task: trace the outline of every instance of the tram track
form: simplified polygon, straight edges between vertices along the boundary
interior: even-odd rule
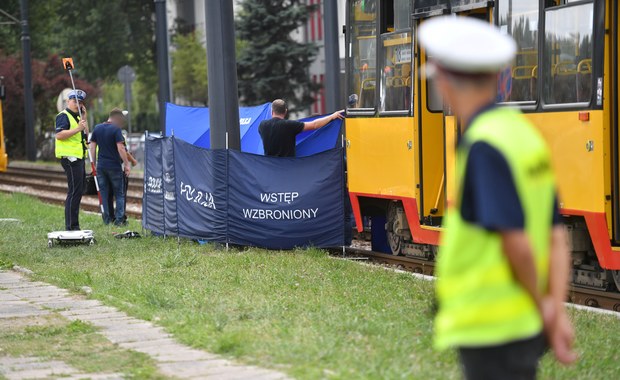
[[[357,259],[364,258],[367,262],[392,268],[429,276],[434,276],[434,271],[435,263],[432,261],[404,256],[396,256],[389,254],[358,248],[346,248],[344,257],[350,259]],[[581,287],[573,285],[569,287],[568,302],[573,304],[611,311],[620,312],[620,293],[612,291],[606,291]],[[342,255],[342,251],[333,250],[333,256]]]
[[[48,167],[29,165],[13,165],[8,168],[6,172],[0,173],[0,192],[11,193],[23,193],[37,198],[47,203],[58,204],[64,204],[67,186],[64,172],[52,166]],[[142,200],[143,182],[142,178],[131,176],[129,184],[127,198],[127,203],[126,212],[128,216],[135,218],[140,219],[142,215]],[[81,204],[81,209],[93,212],[100,212],[100,208],[97,195],[84,195]]]

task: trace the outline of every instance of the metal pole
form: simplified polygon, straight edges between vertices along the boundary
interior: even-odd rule
[[[127,108],[127,122],[128,134],[131,135],[132,133],[132,128],[131,119],[132,115],[131,106],[132,100],[131,83],[126,82],[124,84],[125,96],[125,100]]]
[[[228,148],[240,150],[240,133],[236,63],[233,2],[229,0],[205,0],[208,73],[209,81],[210,130],[211,144],[212,149],[226,149],[226,134],[228,131]]]
[[[160,127],[162,134],[162,136],[165,135],[166,103],[170,101],[170,81],[168,55],[168,34],[167,25],[166,0],[154,0],[155,4],[156,18],[156,32],[157,54],[157,60],[159,87],[158,97],[159,101]]]
[[[334,112],[342,108],[342,101],[340,91],[340,63],[339,46],[338,23],[338,1],[323,1],[324,13],[324,21],[325,39],[324,43],[325,55],[325,70],[326,74],[325,87],[327,112]]]
[[[31,57],[30,46],[31,41],[30,37],[28,21],[28,0],[20,0],[21,12],[21,21],[22,31],[21,36],[23,59],[24,81],[24,101],[25,123],[25,146],[27,159],[35,162],[37,153],[36,148],[34,130],[34,102],[32,84]]]

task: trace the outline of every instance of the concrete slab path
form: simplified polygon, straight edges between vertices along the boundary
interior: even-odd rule
[[[106,306],[99,301],[85,299],[71,294],[66,290],[41,282],[32,281],[22,274],[11,271],[0,271],[0,319],[17,318],[27,318],[56,313],[71,321],[78,320],[89,323],[98,328],[98,332],[122,348],[141,352],[153,358],[161,374],[172,378],[232,380],[241,379],[271,380],[288,379],[285,374],[272,370],[238,364],[213,354],[178,343],[172,336],[150,322],[134,318],[112,307]],[[0,357],[0,374],[9,379],[51,378],[58,374],[66,375],[70,378],[112,379],[123,378],[120,374],[81,374],[76,370],[59,361],[43,362],[36,358],[22,358]]]

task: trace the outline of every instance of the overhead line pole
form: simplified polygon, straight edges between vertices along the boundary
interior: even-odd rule
[[[240,150],[240,134],[238,93],[234,22],[233,1],[229,0],[205,0],[208,74],[209,82],[208,88],[210,115],[210,141],[212,149],[222,149],[227,148]]]
[[[34,130],[34,103],[32,83],[31,48],[31,43],[28,20],[28,0],[20,0],[21,18],[21,35],[23,62],[24,78],[24,101],[25,123],[25,144],[26,156],[29,161],[35,161],[37,153],[36,148]]]
[[[170,79],[168,53],[168,33],[166,7],[166,0],[154,0],[156,17],[156,39],[157,61],[157,65],[159,85],[158,98],[160,120],[160,128],[162,135],[165,135],[166,103],[170,101],[171,96],[170,87]]]

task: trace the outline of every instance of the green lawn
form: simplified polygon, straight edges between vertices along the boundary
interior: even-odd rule
[[[134,379],[164,379],[158,374],[154,361],[145,354],[119,348],[97,333],[93,326],[80,321],[70,322],[56,314],[48,316],[26,319],[22,318],[0,320],[0,356],[8,354],[15,357],[23,356],[28,357],[35,356],[45,360],[60,360],[85,373],[123,373]]]
[[[140,240],[120,241],[113,238],[114,228],[103,227],[98,215],[82,215],[81,227],[94,229],[98,243],[95,247],[46,248],[46,233],[63,225],[63,211],[60,207],[45,205],[26,196],[0,194],[0,218],[18,218],[22,222],[0,222],[0,266],[15,264],[34,270],[37,279],[77,291],[85,285],[93,289],[92,297],[163,326],[183,343],[247,362],[280,369],[300,379],[332,378],[345,379],[429,379],[458,377],[458,366],[453,352],[436,352],[431,347],[431,297],[433,284],[412,277],[331,258],[322,250],[302,250],[291,252],[276,252],[263,250],[229,251],[182,241],[179,249],[176,239],[144,238]],[[548,356],[543,362],[541,378],[558,379],[587,379],[616,378],[620,370],[620,320],[614,317],[571,311],[578,330],[578,349],[582,358],[574,367],[564,368],[554,364]],[[130,229],[141,230],[135,221]]]

